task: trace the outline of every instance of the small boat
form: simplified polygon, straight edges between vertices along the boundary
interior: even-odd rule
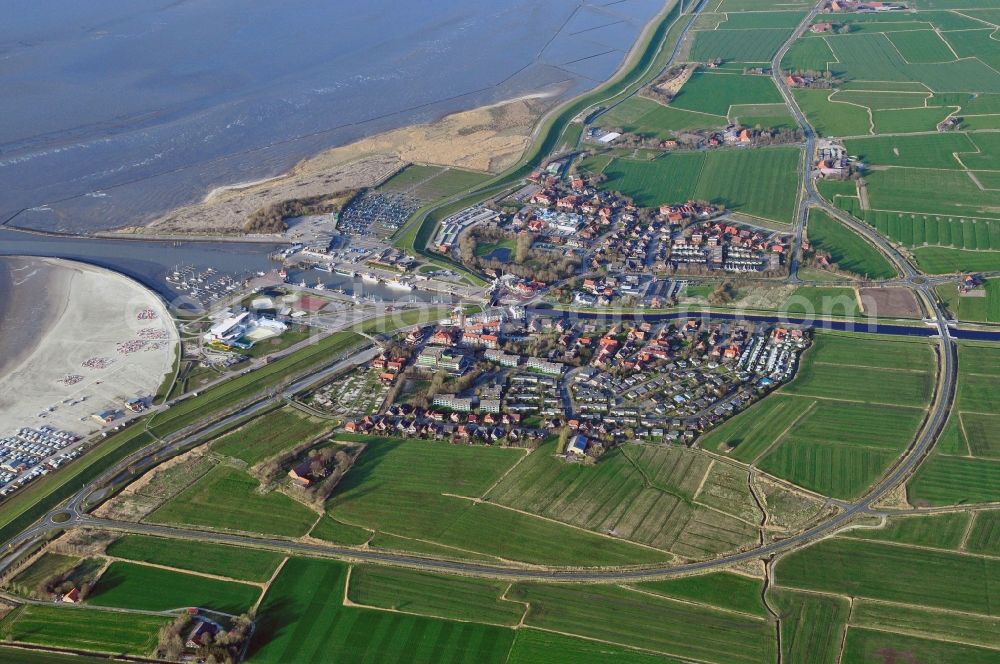
[[[316,285],[313,287],[317,290],[325,290],[326,286],[321,281],[317,280]]]
[[[386,282],[386,286],[391,289],[411,291],[415,288],[410,284],[397,279],[393,279]]]
[[[374,274],[366,272],[361,274],[361,278],[363,281],[376,282],[379,280]]]

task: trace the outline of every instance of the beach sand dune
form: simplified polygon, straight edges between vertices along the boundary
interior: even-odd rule
[[[173,367],[179,334],[163,303],[152,292],[120,274],[86,265],[51,259],[11,259],[3,263],[9,274],[4,301],[4,330],[0,337],[0,353],[5,359],[5,369],[0,377],[0,435],[6,435],[22,426],[36,427],[47,424],[82,435],[102,428],[92,415],[105,410],[123,410],[127,399],[152,396]]]

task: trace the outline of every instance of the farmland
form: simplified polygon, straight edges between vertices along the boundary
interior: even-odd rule
[[[915,434],[932,391],[932,356],[928,346],[920,342],[865,338],[818,332],[812,349],[805,355],[795,381],[706,436],[701,444],[708,449],[718,449],[774,475],[823,494],[844,498],[860,495],[902,453]]]
[[[782,103],[782,98],[770,77],[725,73],[695,72],[672,100],[670,107],[717,116],[728,116],[733,105],[746,104],[763,104]]]
[[[996,433],[996,425],[1000,418],[1000,402],[994,397],[995,391],[992,387],[1000,370],[1000,347],[987,344],[962,343],[959,347],[959,372],[956,401],[946,431],[931,457],[923,465],[907,487],[910,501],[916,504],[940,504],[994,502],[1000,494],[1000,441]]]
[[[1000,560],[944,551],[849,539],[828,539],[784,556],[775,567],[776,579],[781,586],[931,607],[978,613],[989,616],[1000,615],[995,579],[1000,578]]]
[[[402,545],[409,538],[452,548],[453,556],[461,556],[463,551],[529,562],[556,564],[574,564],[585,551],[589,564],[618,564],[670,559],[667,552],[637,546],[618,539],[584,531],[554,521],[534,517],[487,503],[477,503],[471,500],[482,496],[523,453],[517,450],[497,448],[474,448],[427,442],[406,442],[385,439],[370,444],[338,487],[327,506],[330,514],[341,523],[397,536],[396,543]],[[517,539],[509,537],[510,532],[519,532]]]
[[[873,246],[842,224],[832,218],[826,213],[816,208],[809,211],[808,232],[809,241],[815,248],[829,253],[832,261],[839,269],[876,279],[887,279],[895,276],[895,270],[889,261]]]
[[[513,630],[472,623],[455,622],[380,611],[346,607],[342,605],[348,568],[338,563],[312,560],[290,559],[266,595],[258,612],[258,626],[249,653],[249,661],[262,664],[320,660],[343,662],[382,661],[401,661],[432,664],[443,661],[459,664],[504,663],[514,637]]]
[[[708,476],[710,459],[694,451],[645,445],[628,445],[612,452],[594,466],[567,465],[553,455],[553,444],[548,444],[533,453],[486,496],[489,500],[591,530],[638,542],[692,558],[701,558],[736,548],[756,539],[756,524],[702,508],[694,498],[700,484],[714,485],[713,474]],[[724,509],[735,510],[753,510],[751,496],[728,493]]]
[[[963,512],[932,515],[912,516],[903,516],[892,518],[885,527],[880,529],[869,528],[849,530],[844,534],[848,537],[903,543],[946,549],[958,549],[968,528],[971,515]]]
[[[703,575],[636,584],[637,588],[668,597],[682,599],[743,613],[765,617],[766,613],[761,600],[763,580],[725,572],[716,572]]]
[[[105,570],[87,601],[90,605],[153,611],[181,609],[188,607],[201,607],[232,614],[239,614],[248,611],[259,597],[260,589],[251,585],[220,580],[131,563],[115,561]]]
[[[529,603],[525,624],[529,625],[659,652],[674,656],[730,664],[743,662],[756,664],[773,658],[775,649],[773,629],[764,619],[673,600],[617,587],[548,585],[518,583],[508,593],[508,597]],[[606,620],[608,615],[613,615],[615,620]]]
[[[919,608],[914,606],[890,605],[870,600],[860,600],[855,603],[851,619],[852,626],[856,625],[924,637],[936,638],[946,641],[956,641],[967,644],[997,648],[1000,647],[1000,618]]]
[[[600,118],[601,125],[609,128],[614,128],[644,136],[651,136],[661,139],[673,137],[678,132],[706,128],[724,127],[727,121],[726,115],[714,115],[683,110],[674,106],[666,106],[656,101],[642,97],[633,97],[614,108]]]
[[[887,652],[909,652],[920,661],[937,662],[943,664],[988,664],[996,661],[997,651],[954,643],[951,639],[938,641],[912,636],[858,628],[851,628],[848,632],[844,647],[844,660],[854,662],[869,662],[876,664],[884,661],[883,654]]]
[[[263,582],[268,580],[283,559],[280,554],[252,549],[183,540],[174,540],[138,535],[125,535],[111,544],[106,551],[108,556],[232,578],[240,580]]]
[[[259,481],[242,471],[225,465],[219,465],[150,515],[147,520],[156,523],[168,523],[296,537],[303,535],[309,530],[316,518],[315,513],[282,493],[274,491],[264,494],[258,493]]]
[[[290,406],[286,406],[276,411],[259,417],[223,436],[213,443],[212,449],[220,454],[236,458],[253,465],[286,449],[315,438],[330,429],[330,423],[319,418],[306,415]]]
[[[781,617],[781,639],[783,659],[790,662],[808,661],[818,664],[836,664],[839,660],[840,645],[849,611],[848,601],[844,598],[797,592],[782,588],[770,590],[767,597]]]
[[[103,653],[148,656],[156,645],[159,628],[170,621],[169,617],[113,612],[93,609],[73,608],[63,608],[45,605],[25,605],[8,614],[0,623],[0,639],[5,641],[63,648],[70,648]]]
[[[799,150],[791,148],[768,148],[755,150],[703,152],[665,155],[648,162],[616,158],[604,171],[609,178],[603,186],[634,198],[639,205],[647,206],[683,202],[691,199],[706,200],[722,204],[730,209],[754,216],[789,223],[794,215]]]
[[[509,583],[432,574],[387,568],[358,566],[352,568],[347,593],[350,600],[357,604],[388,609],[434,617],[508,626],[518,624],[525,610],[523,605],[501,599]]]
[[[982,511],[976,513],[966,545],[966,549],[970,551],[995,556],[1000,555],[1000,511]]]
[[[576,664],[596,658],[601,658],[620,664],[681,664],[680,660],[608,644],[530,628],[521,628],[517,632],[506,664]]]

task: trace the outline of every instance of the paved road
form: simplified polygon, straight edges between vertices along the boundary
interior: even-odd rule
[[[832,534],[859,515],[871,513],[873,505],[907,479],[930,451],[948,416],[954,399],[957,369],[957,356],[946,318],[927,284],[918,279],[921,273],[870,228],[843,220],[885,251],[904,276],[905,283],[922,297],[938,331],[939,373],[935,400],[915,442],[886,475],[862,499],[850,504],[829,520],[786,539],[715,559],[676,566],[654,566],[626,569],[539,569],[510,565],[470,563],[377,551],[289,541],[272,538],[210,532],[149,524],[138,524],[98,519],[86,514],[87,508],[100,493],[104,482],[119,476],[134,460],[118,465],[76,494],[64,507],[54,510],[38,524],[25,531],[8,545],[8,554],[0,560],[0,569],[4,569],[37,539],[64,528],[85,526],[281,550],[299,554],[409,567],[430,571],[443,571],[494,578],[576,582],[611,583],[640,579],[667,577],[721,568],[740,562],[765,558]],[[777,73],[778,85],[808,137],[815,134]],[[801,204],[812,202],[835,214],[816,193],[807,171],[804,175],[805,194]],[[165,448],[159,444],[143,452],[159,457],[193,442],[192,438],[177,439]],[[198,433],[198,439],[251,412],[241,411]],[[799,35],[814,14],[815,9],[795,32]],[[791,38],[778,53],[776,63],[791,44]],[[800,241],[802,208],[795,232]],[[69,519],[58,524],[56,514],[69,515]],[[270,401],[264,400],[249,408],[262,408]],[[299,382],[315,380],[313,375]]]

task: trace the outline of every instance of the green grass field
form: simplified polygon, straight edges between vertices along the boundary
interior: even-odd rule
[[[80,562],[82,558],[47,551],[25,569],[21,571],[12,579],[11,584],[28,592],[33,592],[41,582],[55,575],[64,573],[70,570]]]
[[[935,662],[935,664],[991,664],[997,661],[997,651],[958,644],[951,641],[939,641],[875,630],[851,628],[848,632],[844,647],[843,660],[860,664],[884,664],[886,653],[903,652],[918,662]]]
[[[982,511],[975,514],[973,525],[966,543],[966,550],[989,555],[1000,556],[1000,511]]]
[[[929,108],[922,108],[872,111],[872,115],[876,134],[890,134],[920,132],[931,132],[936,130],[937,125],[951,113],[952,109],[943,107],[933,107]]]
[[[877,249],[851,230],[820,209],[811,209],[809,213],[808,230],[809,241],[815,248],[829,253],[833,262],[841,269],[874,279],[889,279],[895,276],[896,272],[892,265]]]
[[[316,514],[304,506],[285,495],[275,491],[265,494],[258,493],[259,481],[244,472],[228,466],[221,465],[214,468],[193,484],[147,517],[148,521],[267,534],[290,537],[298,537],[308,532],[316,518]]]
[[[1000,584],[995,583],[1000,576],[1000,559],[983,557],[943,551],[850,539],[835,538],[823,540],[804,549],[794,551],[781,558],[775,567],[775,579],[780,586],[930,607],[977,613],[994,616],[1000,615]]]
[[[782,104],[782,98],[770,77],[749,75],[712,73],[699,71],[692,75],[672,100],[670,107],[719,116],[728,116],[732,105],[760,104]]]
[[[271,577],[283,558],[282,554],[243,547],[237,547],[185,540],[175,540],[149,536],[128,534],[113,542],[105,551],[109,556],[248,581],[265,582]]]
[[[672,106],[666,106],[656,101],[639,96],[630,98],[600,117],[599,121],[601,126],[609,128],[618,128],[626,132],[661,139],[671,138],[681,131],[709,128],[724,127],[728,121],[725,116],[691,112]],[[581,170],[592,170],[585,165],[581,165]]]
[[[491,174],[452,168],[412,164],[407,166],[377,188],[382,191],[404,193],[426,203],[451,196],[481,184],[492,177]]]
[[[757,29],[698,31],[693,33],[694,42],[691,48],[690,58],[695,61],[705,61],[717,58],[729,61],[756,63],[765,63],[771,60],[793,31],[789,28],[759,28]]]
[[[508,593],[508,597],[530,603],[525,624],[557,631],[650,650],[678,657],[729,664],[769,662],[775,655],[774,629],[766,620],[610,586],[544,585],[517,583]]]
[[[171,621],[168,617],[115,612],[75,607],[62,607],[46,605],[25,605],[8,614],[0,623],[0,640],[51,647],[77,649],[91,652],[140,656],[147,656],[151,654],[157,642],[159,628]],[[16,660],[22,662],[32,662],[30,658]]]
[[[209,578],[126,562],[116,561],[110,564],[98,581],[87,601],[90,605],[129,609],[159,611],[199,607],[234,614],[244,613],[252,607],[259,597],[261,589],[251,585]]]
[[[802,111],[820,136],[832,137],[860,136],[869,134],[871,129],[868,113],[865,109],[854,105],[833,102],[829,100],[831,92],[827,90],[817,90],[795,89],[793,94]]]
[[[402,662],[434,664],[447,661],[456,664],[503,664],[513,641],[514,631],[505,628],[413,616],[382,611],[351,608],[342,606],[347,567],[339,563],[314,560],[290,559],[266,595],[258,612],[258,623],[247,661],[261,664],[295,662],[334,661],[343,664],[358,662]]]
[[[637,588],[668,597],[686,600],[743,613],[765,617],[767,614],[762,602],[763,580],[726,572],[714,572],[702,575],[635,584]]]
[[[212,445],[212,449],[217,453],[242,460],[251,466],[273,456],[283,450],[313,439],[330,430],[332,425],[329,421],[307,415],[289,405],[255,419],[216,440]]]
[[[782,588],[772,588],[768,593],[768,600],[781,618],[781,642],[783,661],[794,662],[809,662],[813,664],[837,664],[840,660],[840,646],[850,609],[848,601],[844,598],[797,592]]]
[[[618,564],[647,562],[669,558],[669,554],[523,514],[486,503],[479,504],[462,497],[476,498],[484,494],[523,453],[512,449],[459,446],[443,443],[384,439],[370,444],[338,487],[328,504],[328,512],[341,523],[399,536],[393,543],[399,547],[407,544],[406,538],[425,540],[431,544],[452,547],[452,557],[459,557],[464,549],[476,555],[498,556],[521,561],[553,564],[577,564],[584,554],[589,564]]]
[[[107,664],[107,657],[63,654],[59,653],[6,646],[0,646],[0,664]]]
[[[639,205],[652,207],[665,203],[678,203],[693,199],[712,201],[746,214],[787,223],[793,218],[796,198],[799,151],[793,148],[764,148],[749,150],[723,150],[707,152],[668,154],[652,161],[615,160],[604,170],[609,179],[603,186],[634,198]]]
[[[960,642],[973,645],[1000,648],[1000,618],[961,613],[894,604],[889,604],[868,600],[858,600],[854,603],[851,619],[852,626],[877,629],[923,637]]]
[[[946,549],[958,549],[968,528],[971,515],[962,512],[931,515],[893,517],[884,528],[878,529],[865,528],[846,531],[843,536],[854,538],[904,543]]]
[[[931,274],[944,274],[962,272],[975,272],[1000,271],[1000,251],[970,251],[941,247],[922,247],[914,250],[918,265],[924,271]]]
[[[681,660],[611,645],[606,643],[574,638],[560,634],[529,628],[521,628],[517,632],[506,664],[577,664],[594,661],[608,661],[617,664],[682,664]]]
[[[724,452],[732,449],[732,456],[742,461],[749,463],[757,459],[791,427],[795,421],[806,414],[815,404],[814,400],[789,397],[778,395],[772,395],[708,433],[701,441],[701,446],[707,449],[717,449]]]
[[[373,533],[366,529],[341,523],[326,513],[317,523],[310,533],[311,537],[333,543],[354,546],[363,544],[371,539]]]
[[[681,448],[644,445],[627,445],[611,452],[595,465],[567,464],[553,455],[554,442],[537,449],[486,496],[489,500],[591,530],[638,542],[693,558],[705,558],[753,542],[757,529],[748,522],[703,508],[692,499],[709,468],[710,459],[700,453]],[[752,505],[752,497],[731,495],[726,511]]]
[[[847,152],[870,165],[881,165],[949,169],[961,169],[961,165],[952,153],[974,152],[977,148],[964,133],[950,132],[930,135],[877,137],[851,139],[844,142]]]
[[[378,567],[354,566],[351,571],[347,597],[357,604],[440,618],[505,626],[517,626],[525,610],[525,605],[501,599],[509,583],[456,576],[432,574],[408,570]]]

